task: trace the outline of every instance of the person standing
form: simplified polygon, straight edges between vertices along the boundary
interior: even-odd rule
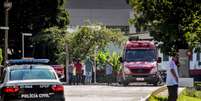
[[[78,59],[76,63],[74,65],[76,69],[76,80],[77,86],[80,82],[81,84],[82,72],[82,64],[80,63],[80,59]]]
[[[68,70],[69,74],[68,72],[69,80],[69,85],[71,85],[74,80],[73,79],[73,72],[74,66],[73,62],[70,61],[69,63]]]
[[[86,67],[84,63],[85,62],[80,63],[82,64],[82,76],[81,80],[83,85],[85,85],[86,72]]]
[[[109,61],[108,59],[106,62],[106,70],[105,71],[108,85],[110,85],[112,81],[112,74],[113,70],[112,66]]]
[[[178,63],[178,56],[177,54],[173,54],[172,59],[169,63],[169,67],[167,69],[167,73],[166,82],[168,90],[169,97],[168,95],[168,101],[176,101],[178,96],[178,80],[179,78],[177,64],[175,63]]]
[[[90,84],[91,84],[92,80],[92,73],[93,63],[90,58],[91,57],[87,57],[85,61],[85,65],[86,75],[86,82]]]

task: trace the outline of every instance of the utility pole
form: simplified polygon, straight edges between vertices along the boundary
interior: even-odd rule
[[[93,67],[94,73],[94,82],[96,85],[97,81],[97,73],[96,72],[97,68],[96,64],[97,66],[96,59],[96,58],[98,47],[97,45],[95,48],[95,49],[94,53],[95,51],[94,59],[94,69]]]
[[[68,69],[69,63],[69,58],[68,49],[68,45],[69,44],[65,43],[65,49],[66,55],[65,53],[66,59],[66,65],[64,69],[66,80],[67,85],[69,82],[69,73]]]
[[[5,14],[5,27],[8,27],[8,19],[9,13],[8,13],[12,6],[12,3],[7,0],[4,2]],[[4,66],[6,66],[6,62],[8,58],[8,52],[7,54],[8,44],[8,30],[5,30],[5,38],[4,42],[5,40],[4,53]]]

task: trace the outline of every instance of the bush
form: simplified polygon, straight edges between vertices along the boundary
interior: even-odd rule
[[[195,89],[201,91],[201,82],[196,82],[194,86],[195,86]]]
[[[199,98],[200,100],[201,101],[201,91],[199,91],[193,88],[187,88],[189,89],[185,89],[181,94],[182,95],[196,98]]]

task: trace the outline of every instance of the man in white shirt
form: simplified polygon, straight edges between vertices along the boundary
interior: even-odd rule
[[[167,85],[169,97],[168,95],[168,101],[175,101],[177,100],[178,92],[178,78],[179,78],[177,66],[178,60],[178,55],[176,54],[175,53],[172,57],[172,59],[169,63],[169,68],[168,66],[167,71],[166,83]]]

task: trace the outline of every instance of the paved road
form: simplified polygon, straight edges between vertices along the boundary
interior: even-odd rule
[[[79,86],[76,85],[72,86],[65,86],[65,91],[66,101],[139,101],[143,98],[144,98],[149,95],[152,91],[156,90],[159,87],[141,85],[137,85],[125,87],[115,86],[97,85],[89,85]]]

